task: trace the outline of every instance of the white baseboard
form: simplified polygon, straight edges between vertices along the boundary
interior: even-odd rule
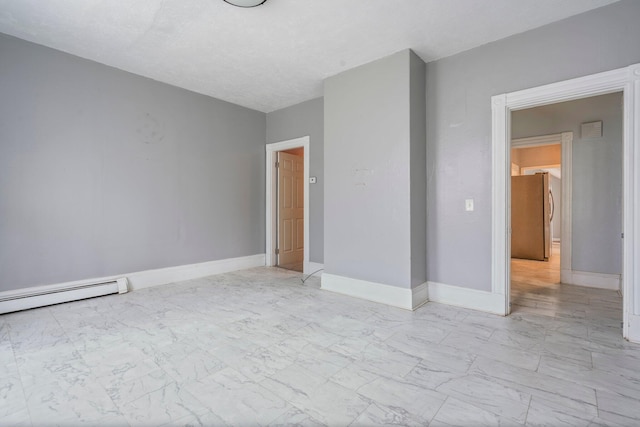
[[[628,335],[626,338],[631,342],[640,343],[640,316],[632,314],[629,314],[629,322]]]
[[[114,293],[123,293],[129,290],[136,290],[181,281],[265,265],[265,254],[259,254],[250,256],[212,261],[201,263],[178,266],[105,277],[25,288],[0,292],[0,313],[9,312],[50,305]],[[88,287],[90,283],[103,285]]]
[[[429,301],[428,283],[425,282],[412,289],[412,309],[414,310],[425,304]]]
[[[489,292],[455,286],[434,282],[428,282],[428,289],[429,301],[441,303],[501,315],[505,315],[505,299],[504,295],[496,294]]]
[[[325,273],[322,276],[321,289],[388,305],[409,310],[413,310],[427,302],[428,295],[426,283],[414,288],[402,288],[374,282]]]
[[[574,271],[564,270],[561,273],[561,282],[563,283],[581,286],[605,289],[616,290],[620,289],[620,274],[606,274],[580,271],[572,270]]]
[[[324,264],[320,263],[312,262],[308,261],[310,262],[305,262],[304,270],[304,274],[309,275],[314,274],[314,275],[319,277],[323,274]]]
[[[571,284],[572,278],[572,272],[571,270],[561,269],[560,272],[560,282],[566,284]]]
[[[123,275],[129,279],[130,287],[133,290],[146,288],[176,282],[188,280],[245,269],[257,267],[265,265],[265,253],[242,257],[225,259],[193,264],[137,272]]]

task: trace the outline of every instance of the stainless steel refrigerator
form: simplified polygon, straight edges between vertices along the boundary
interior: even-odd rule
[[[549,174],[545,172],[533,175],[511,176],[511,256],[515,258],[548,261],[550,255],[551,245],[550,224],[551,216]]]

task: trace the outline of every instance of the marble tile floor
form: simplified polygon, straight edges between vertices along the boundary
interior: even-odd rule
[[[507,318],[431,302],[412,312],[319,290],[319,278],[313,277],[302,285],[301,274],[274,268],[257,268],[117,295],[102,297],[0,316],[0,425],[67,426],[329,425],[334,426],[404,425],[532,425],[627,426],[640,424],[640,346],[623,341],[620,330],[620,297],[614,292],[564,286],[556,289],[559,311],[519,310]]]

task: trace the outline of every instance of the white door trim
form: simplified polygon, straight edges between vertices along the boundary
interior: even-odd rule
[[[563,135],[563,133],[559,133],[557,134],[552,134],[537,136],[523,138],[513,139],[511,142],[511,148],[533,147],[537,147],[549,145],[561,144]],[[566,132],[572,134],[572,132]]]
[[[622,285],[623,289],[623,336],[632,341],[640,342],[640,264],[634,261],[640,254],[640,181],[637,176],[640,171],[640,64],[520,91],[493,96],[491,100],[492,112],[492,292],[504,296],[504,315],[509,313],[508,281],[510,277],[510,234],[510,187],[510,133],[511,111],[621,91],[624,97],[623,128],[623,188],[624,210],[623,228],[624,232]]]
[[[275,199],[277,186],[277,172],[275,166],[277,159],[277,152],[301,147],[304,148],[304,180],[305,184],[304,189],[304,250],[303,273],[308,275],[309,271],[309,188],[310,140],[309,136],[305,136],[299,138],[268,144],[266,146],[266,233],[265,263],[267,267],[276,265],[277,258],[275,252],[277,244],[276,222],[277,218],[276,212],[277,204]]]
[[[572,154],[573,132],[564,132],[562,133],[515,139],[511,140],[511,148],[534,147],[557,144],[561,144],[562,198],[561,235],[561,248],[560,279],[562,283],[573,283],[571,280],[572,238]],[[507,301],[510,301],[510,287],[507,285]],[[507,279],[506,284],[510,284]]]

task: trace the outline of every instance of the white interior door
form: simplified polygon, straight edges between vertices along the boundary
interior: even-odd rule
[[[277,262],[280,267],[302,271],[304,258],[304,157],[287,153],[278,152],[278,208],[277,212],[278,222]]]

